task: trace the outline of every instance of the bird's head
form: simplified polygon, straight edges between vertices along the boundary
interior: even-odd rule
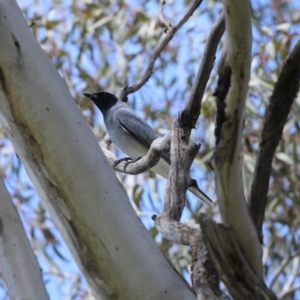
[[[102,92],[92,93],[87,92],[82,94],[89,98],[90,98],[101,111],[103,114],[105,113],[118,102],[118,98],[114,95],[110,93],[106,92]]]

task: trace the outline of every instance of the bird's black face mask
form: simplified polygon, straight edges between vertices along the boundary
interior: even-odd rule
[[[96,93],[84,93],[84,95],[92,100],[95,104],[101,111],[104,114],[112,107],[118,102],[118,100],[116,96],[112,94],[105,92],[98,92]]]

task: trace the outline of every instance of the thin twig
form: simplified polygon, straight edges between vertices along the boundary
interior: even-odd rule
[[[269,285],[270,288],[274,287],[273,286],[276,282],[279,276],[282,272],[284,269],[293,258],[300,255],[300,250],[297,251],[291,254],[282,261],[279,267],[275,272],[275,274],[272,280]]]
[[[286,281],[284,285],[280,294],[279,298],[282,298],[282,296],[292,289],[292,286],[298,274],[299,267],[300,261],[299,257],[294,257],[292,265],[292,268],[291,273],[289,277]]]
[[[269,186],[269,182],[273,158],[278,144],[281,138],[284,126],[286,122],[291,109],[292,104],[299,90],[300,70],[300,40],[294,48],[285,61],[282,70],[276,83],[274,89],[272,96],[270,98],[270,104],[267,111],[264,126],[262,131],[260,144],[251,191],[249,204],[249,208],[260,239],[260,242],[263,243],[263,239],[262,226],[264,218],[267,201],[267,195]]]
[[[108,134],[106,134],[104,138],[99,142],[101,143],[99,143],[102,148],[109,149],[109,147],[112,143],[112,142]]]
[[[122,101],[126,101],[127,95],[135,92],[141,88],[148,80],[151,76],[153,72],[154,65],[156,60],[159,56],[162,51],[172,38],[175,34],[182,26],[191,16],[198,7],[201,4],[202,0],[196,0],[190,7],[182,18],[176,26],[170,28],[170,29],[161,39],[158,44],[153,51],[153,52],[149,59],[147,67],[143,75],[134,84],[130,86],[126,86],[120,89],[117,94],[118,98]]]
[[[163,28],[165,33],[167,33],[172,26],[170,22],[169,22],[165,19],[163,11],[163,7],[165,4],[166,3],[165,0],[160,0],[159,3],[159,22],[162,27]]]
[[[218,45],[223,34],[225,30],[225,19],[223,11],[217,21],[213,26],[212,30],[209,35],[198,71],[196,78],[193,84],[191,92],[185,108],[185,113],[188,114],[191,124],[190,123],[191,128],[194,128],[198,119],[200,113],[202,98],[213,67],[215,61],[215,57]]]
[[[297,284],[296,284],[288,290],[283,294],[279,296],[279,300],[287,299],[286,297],[290,294],[300,289],[300,283],[299,283]]]

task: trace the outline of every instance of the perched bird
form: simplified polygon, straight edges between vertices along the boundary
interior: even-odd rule
[[[134,161],[146,154],[152,143],[157,137],[151,127],[140,117],[133,112],[122,102],[114,95],[106,92],[99,92],[97,93],[82,93],[87,97],[91,99],[103,114],[105,125],[108,133],[113,143]],[[156,173],[166,178],[169,176],[170,162],[170,153],[164,153],[158,163],[151,169]],[[210,206],[214,206],[212,200],[203,192],[199,189],[195,180],[191,180],[193,184],[189,188],[190,191]]]

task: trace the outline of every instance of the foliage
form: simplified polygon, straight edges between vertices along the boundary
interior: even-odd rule
[[[104,136],[105,129],[100,115],[88,100],[81,95],[84,90],[93,91],[107,90],[116,93],[118,89],[134,82],[142,75],[153,49],[164,32],[158,22],[159,8],[157,1],[50,1],[30,1],[18,0],[33,33],[68,85],[75,100],[99,139]],[[295,102],[274,160],[264,227],[264,256],[266,281],[281,299],[295,299],[299,287],[299,223],[300,135],[300,97]],[[267,1],[257,0],[252,3],[253,39],[253,61],[244,132],[244,144],[242,157],[245,194],[249,195],[262,125],[268,100],[285,58],[296,41],[299,30],[300,11],[297,1]],[[212,0],[203,3],[193,16],[174,37],[161,54],[155,65],[153,76],[143,88],[129,97],[129,105],[146,118],[159,134],[165,134],[170,127],[174,118],[183,106],[190,90],[208,34],[221,9],[220,3]],[[1,164],[5,180],[20,212],[43,271],[48,290],[61,289],[57,294],[83,299],[89,293],[82,277],[73,262],[48,214],[39,199],[10,143],[1,132]],[[149,217],[161,210],[165,181],[149,173],[137,176],[118,175],[125,186],[136,210],[164,253],[179,271],[188,279],[190,254],[186,247],[173,245],[159,235]],[[202,188],[213,198],[214,194],[213,172],[207,167],[214,149],[214,118],[216,109],[213,94],[216,83],[216,70],[214,70],[202,104],[202,115],[193,136],[194,140],[203,144],[194,164],[194,172]],[[173,3],[169,0],[164,7],[165,16],[174,25],[182,15],[187,3]],[[189,195],[184,215],[186,220],[197,221],[199,205],[196,199]],[[218,219],[218,208],[212,211]]]

